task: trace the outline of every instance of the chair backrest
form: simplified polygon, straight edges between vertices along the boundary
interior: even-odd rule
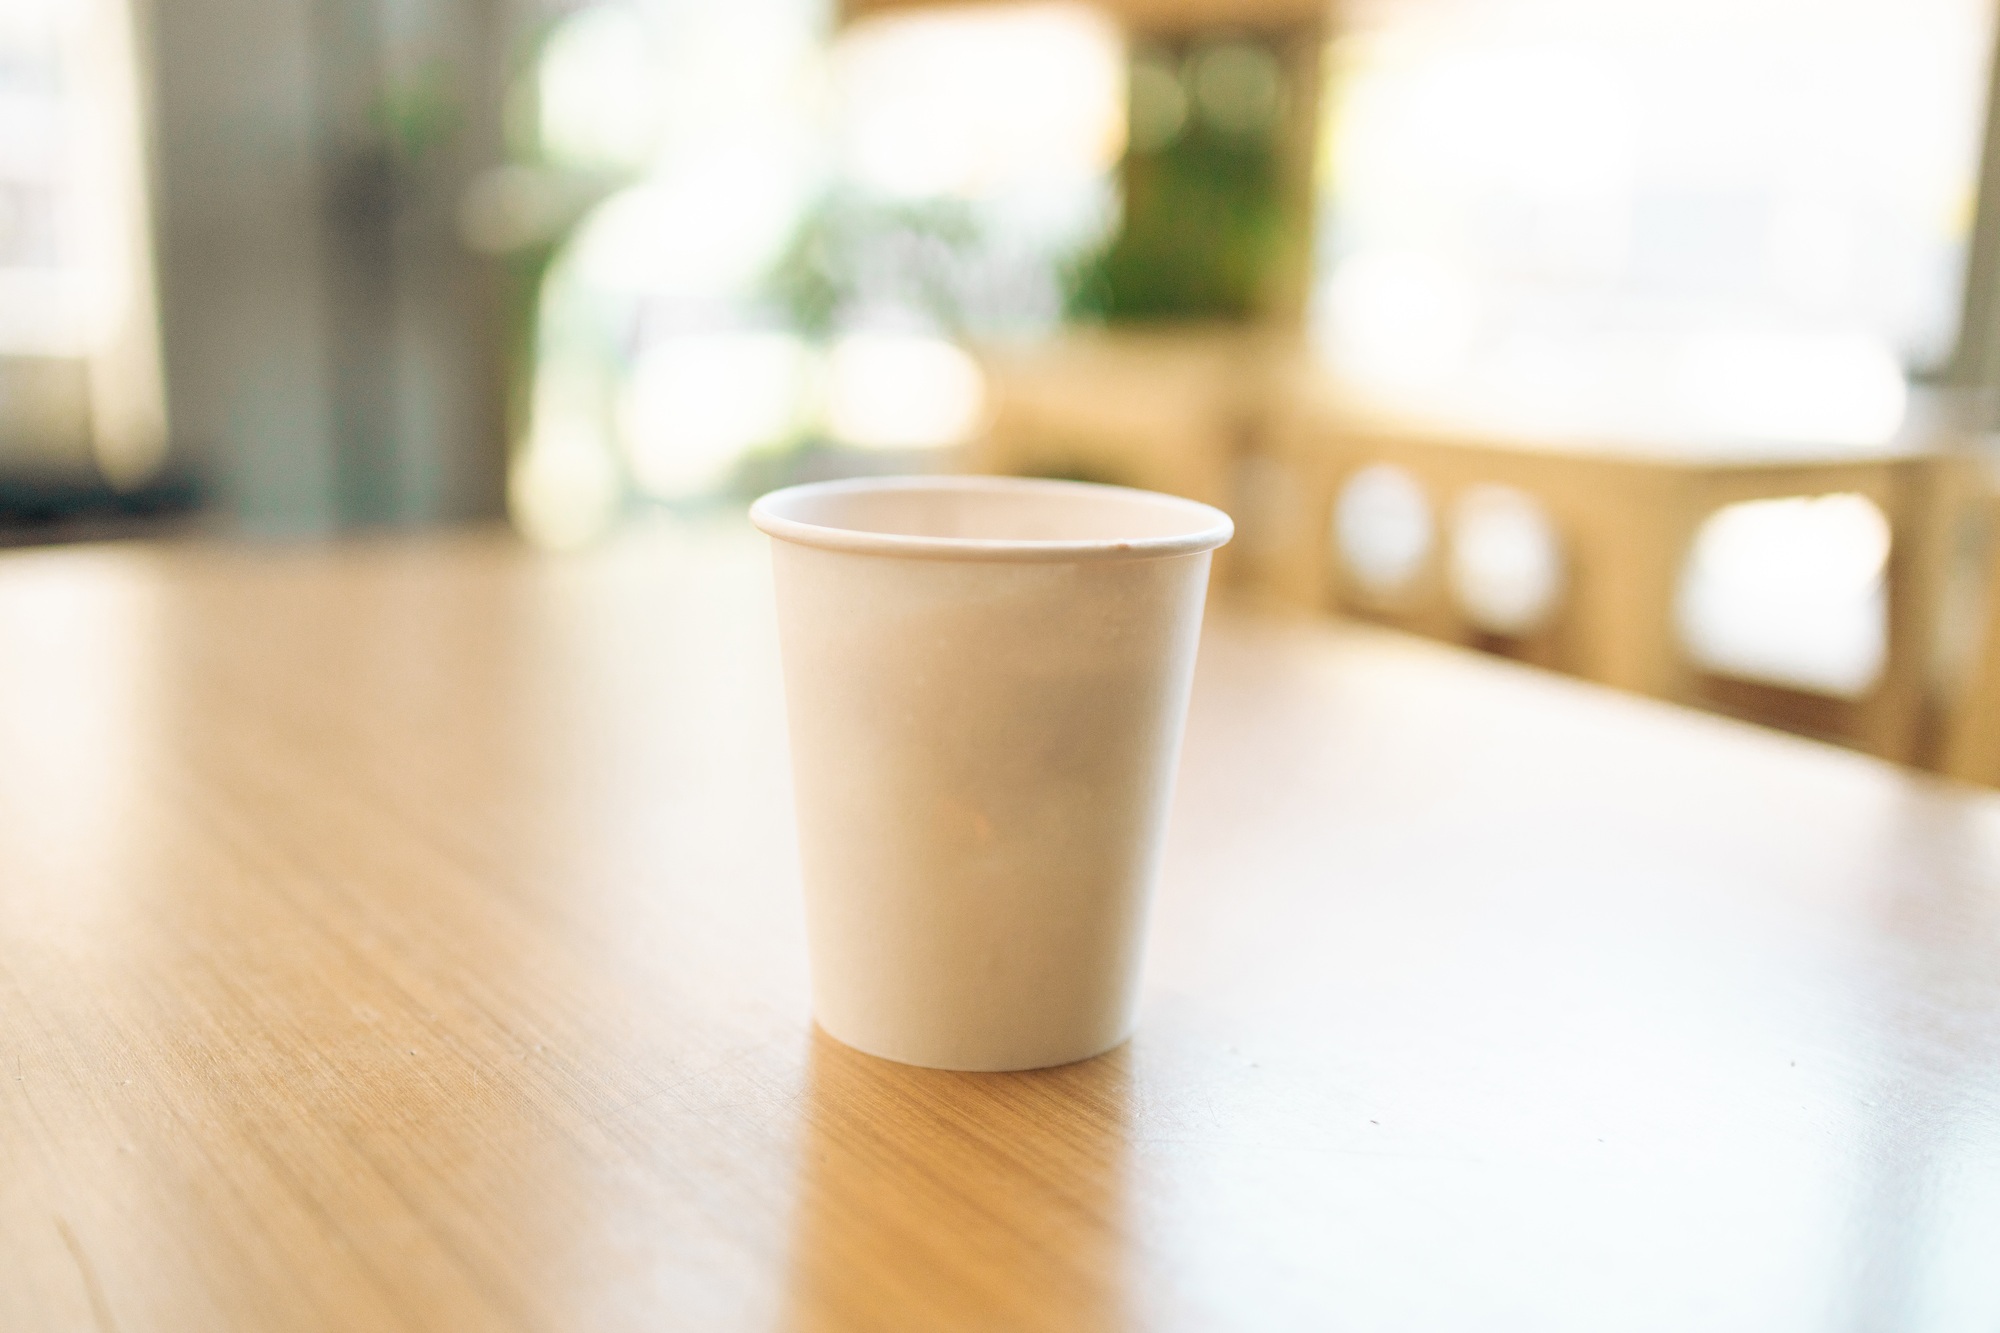
[[[2000,486],[1982,475],[1979,493],[1968,508],[1974,516],[1983,576],[1976,601],[1984,609],[1966,667],[1957,683],[1944,718],[1940,768],[1949,776],[2000,787]]]
[[[1904,762],[1924,760],[1922,722],[1941,571],[1932,455],[1896,451],[1748,458],[1581,448],[1452,435],[1370,420],[1306,393],[1282,409],[1272,437],[1307,516],[1277,584],[1294,604],[1356,614],[1449,641],[1471,644],[1633,691],[1838,739]],[[1885,660],[1875,684],[1857,699],[1839,698],[1719,677],[1691,659],[1680,625],[1680,599],[1689,556],[1705,520],[1732,503],[1834,494],[1861,494],[1881,511],[1891,527]],[[1477,624],[1452,586],[1454,513],[1463,498],[1496,485],[1519,494],[1542,512],[1561,552],[1560,596],[1547,619],[1523,633],[1497,635]],[[1431,555],[1400,589],[1370,588],[1335,556],[1332,534],[1346,486],[1372,468],[1399,471],[1428,501],[1432,539]]]

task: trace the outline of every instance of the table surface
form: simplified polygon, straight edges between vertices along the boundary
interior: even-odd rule
[[[856,1055],[811,1030],[766,555],[746,529],[652,531],[581,556],[536,556],[493,534],[294,551],[174,544],[0,555],[0,1329],[454,1329],[2000,1329],[2000,798],[1910,775],[1866,758],[1385,634],[1213,611],[1197,682],[1137,1037],[1101,1059],[1025,1076],[930,1073]]]

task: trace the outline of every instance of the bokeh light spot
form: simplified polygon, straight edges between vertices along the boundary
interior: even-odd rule
[[[1873,502],[1855,493],[1743,502],[1716,511],[1699,530],[1684,570],[1678,608],[1682,639],[1693,661],[1712,672],[1848,698],[1862,696],[1880,674],[1886,652],[1886,566],[1892,538],[1888,520]]]
[[[968,353],[943,338],[921,334],[855,333],[836,341],[829,356],[826,422],[830,435],[842,443],[868,448],[926,448],[953,445],[968,439],[981,422],[985,405],[984,374]]]
[[[1335,555],[1343,569],[1367,592],[1387,596],[1406,588],[1421,570],[1434,542],[1432,508],[1421,486],[1406,470],[1389,464],[1373,464],[1354,473],[1342,487],[1335,506],[1332,537]]]
[[[1512,487],[1482,484],[1468,489],[1455,502],[1451,538],[1450,577],[1452,593],[1463,614],[1476,626],[1491,633],[1513,636],[1526,635],[1544,624],[1556,608],[1564,583],[1564,563],[1560,539],[1544,508],[1530,496]]]
[[[723,332],[677,336],[653,345],[638,355],[622,397],[619,426],[634,480],[641,490],[660,499],[701,495],[721,484],[745,451],[787,441],[800,431],[812,370],[811,355],[799,337],[781,332]]]

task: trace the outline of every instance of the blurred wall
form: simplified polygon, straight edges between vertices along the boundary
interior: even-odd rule
[[[484,0],[153,0],[150,15],[162,319],[174,464],[195,470],[217,504],[254,531],[306,535],[354,525],[440,521],[500,512],[504,480],[502,348],[496,272],[458,242],[455,209],[470,176],[501,159],[500,112],[512,21],[507,6]]]

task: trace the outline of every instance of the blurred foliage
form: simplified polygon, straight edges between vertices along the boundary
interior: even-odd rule
[[[967,205],[945,199],[903,204],[878,202],[844,188],[826,192],[807,212],[767,280],[767,293],[785,312],[791,325],[810,339],[825,339],[857,311],[890,309],[924,316],[949,333],[963,333],[968,319],[961,278],[978,254],[982,239],[980,227]]]
[[[1130,147],[1122,164],[1123,223],[1105,246],[1074,264],[1067,277],[1068,313],[1075,319],[1112,321],[1251,318],[1258,312],[1286,248],[1288,219],[1282,204],[1280,122],[1274,113],[1251,123],[1221,123],[1199,112],[1200,98],[1188,97],[1192,109],[1184,124],[1162,144]]]
[[[453,90],[452,70],[443,59],[432,59],[404,78],[388,83],[381,89],[368,111],[370,121],[382,135],[399,162],[415,165],[432,149],[449,141],[463,126],[467,113]]]

